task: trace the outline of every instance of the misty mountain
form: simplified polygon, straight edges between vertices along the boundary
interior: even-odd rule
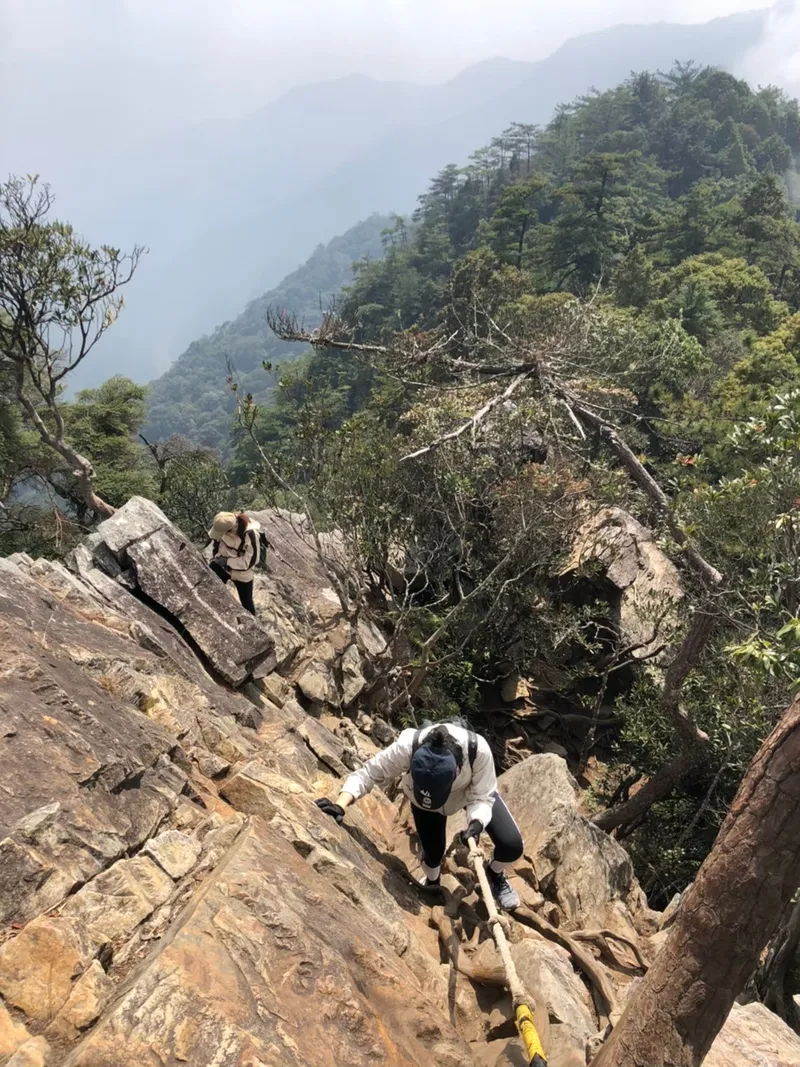
[[[296,88],[244,121],[227,125],[213,124],[170,141],[141,146],[130,158],[109,161],[109,170],[84,186],[83,197],[91,202],[91,234],[126,246],[136,239],[151,248],[128,292],[126,312],[96,359],[85,367],[79,386],[99,381],[114,370],[143,381],[163,368],[188,341],[236,313],[243,303],[270,288],[317,246],[372,212],[409,211],[431,174],[451,162],[462,162],[476,145],[491,138],[512,121],[545,123],[557,105],[594,87],[602,91],[637,69],[668,68],[678,56],[735,70],[762,31],[764,14],[755,13],[716,20],[701,26],[674,25],[622,26],[572,39],[545,60],[530,64],[497,59],[477,64],[446,84],[431,86],[376,81],[360,76]]]
[[[353,278],[353,262],[381,257],[383,253],[381,235],[390,220],[376,215],[352,227],[344,234],[317,248],[305,264],[289,275],[275,288],[250,303],[236,319],[220,326],[210,334],[192,343],[168,371],[151,385],[145,436],[152,441],[178,433],[200,443],[225,451],[229,441],[235,404],[234,397],[226,385],[229,361],[234,369],[242,392],[252,392],[259,403],[267,399],[276,379],[264,371],[264,360],[276,365],[302,353],[306,346],[282,342],[266,326],[266,312],[270,305],[291,309],[309,325],[315,325],[330,298]]]

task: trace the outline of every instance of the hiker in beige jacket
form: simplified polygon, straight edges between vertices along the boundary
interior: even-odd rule
[[[234,581],[242,607],[252,614],[256,614],[253,596],[253,585],[255,570],[260,561],[260,523],[243,513],[222,512],[216,515],[209,533],[213,551],[210,567],[223,582]]]

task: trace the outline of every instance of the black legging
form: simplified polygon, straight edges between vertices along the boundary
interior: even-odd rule
[[[513,863],[523,855],[523,841],[520,831],[507,806],[499,794],[495,793],[491,820],[486,830],[494,845],[493,861],[504,864]],[[410,804],[426,867],[434,869],[439,867],[447,846],[446,833],[447,817],[440,813],[427,811]]]
[[[233,579],[229,571],[223,567],[211,564],[211,569],[225,584],[232,579],[237,590],[240,601],[243,607],[252,614],[256,616],[256,611],[254,603],[253,592],[254,583],[252,579],[250,581],[240,582]]]

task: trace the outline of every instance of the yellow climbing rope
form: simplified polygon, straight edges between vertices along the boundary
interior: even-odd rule
[[[475,839],[470,839],[469,848],[469,860],[478,881],[489,917],[489,924],[503,964],[507,984],[515,1011],[515,1021],[524,1046],[530,1067],[547,1067],[547,1060],[534,1021],[532,1010],[528,1003],[528,998],[520,980],[510,951],[510,947],[488,881],[483,861],[483,855]]]

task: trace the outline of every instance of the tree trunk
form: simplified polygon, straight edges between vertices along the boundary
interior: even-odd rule
[[[629,826],[644,816],[652,805],[670,794],[682,778],[697,765],[704,754],[704,748],[697,747],[684,750],[655,774],[627,800],[599,814],[592,819],[594,825],[608,833],[619,828]]]
[[[23,375],[21,371],[17,384],[17,398],[43,442],[60,454],[73,470],[80,496],[88,508],[102,519],[108,518],[115,513],[115,508],[98,496],[94,489],[95,472],[91,462],[68,443],[64,437],[62,417],[54,399],[48,405],[56,423],[56,433],[51,432],[37,410],[35,404],[25,395]]]
[[[591,1067],[699,1067],[728,1016],[735,999],[757,967],[762,950],[774,934],[786,906],[800,882],[800,835],[797,830],[800,813],[800,702],[798,698],[763,745],[751,765],[712,850],[688,892],[666,944],[630,1000],[616,1029],[593,1062]]]
[[[680,647],[666,671],[660,705],[665,716],[673,722],[683,747],[674,759],[655,774],[628,800],[598,815],[592,820],[596,826],[607,832],[630,825],[641,818],[653,804],[667,796],[684,776],[702,761],[709,746],[709,738],[680,707],[680,698],[683,686],[691,671],[701,659],[713,631],[716,620],[710,613],[697,610]]]

